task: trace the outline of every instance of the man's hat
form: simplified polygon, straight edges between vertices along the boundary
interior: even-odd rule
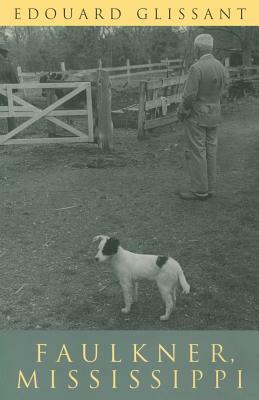
[[[4,41],[0,40],[0,50],[4,50],[4,51],[8,52],[8,49],[6,43]]]

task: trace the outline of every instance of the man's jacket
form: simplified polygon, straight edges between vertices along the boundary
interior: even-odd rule
[[[6,58],[4,58],[0,53],[0,82],[1,84],[6,83],[19,83],[18,77],[15,70],[10,61]]]
[[[211,54],[205,54],[198,61],[191,66],[184,89],[182,106],[188,116],[188,120],[192,121],[201,126],[209,127],[213,127],[218,125],[221,119],[221,113],[220,100],[227,82],[227,75],[224,66]]]
[[[15,70],[13,66],[9,60],[0,54],[0,84],[13,83],[19,83],[19,80]],[[7,105],[7,100],[6,96],[2,95],[0,95],[0,105]]]

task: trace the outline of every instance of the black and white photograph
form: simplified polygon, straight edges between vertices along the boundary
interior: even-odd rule
[[[259,27],[241,26],[174,27],[142,26],[87,26],[1,26],[0,31],[0,221],[1,230],[0,251],[0,330],[259,330],[258,270],[259,68]]]

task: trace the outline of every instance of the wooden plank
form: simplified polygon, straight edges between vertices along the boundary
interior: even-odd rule
[[[78,117],[76,118],[82,117],[86,117],[87,113],[83,110],[80,110],[76,113],[72,110],[67,113],[66,111],[52,111],[49,115],[49,117],[45,117],[46,119],[50,119],[52,117]],[[19,112],[20,111],[15,111],[13,115],[14,118],[28,118],[32,117],[37,114],[37,113],[31,110],[27,111],[23,111]],[[10,116],[9,112],[5,111],[0,111],[0,118],[6,118],[10,117]]]
[[[131,72],[130,69],[130,60],[128,59],[126,60],[127,74],[127,81],[129,85],[130,83]]]
[[[168,59],[164,59],[166,60],[161,60],[161,63],[167,63],[171,64],[169,63],[176,64],[183,63],[183,60],[181,59],[170,59],[172,60]]]
[[[142,81],[140,84],[140,92],[139,105],[138,124],[138,139],[144,139],[145,135],[145,127],[144,129],[146,115],[145,114],[145,105],[147,93],[147,83],[146,81]]]
[[[82,117],[87,116],[87,111],[85,110],[67,110],[69,111],[63,110],[58,110],[49,113],[49,117]],[[13,117],[18,118],[28,118],[33,116],[39,113],[32,110],[27,110],[29,111],[15,111],[14,110]],[[5,118],[10,117],[10,115],[8,111],[0,111],[0,118]],[[48,119],[48,117],[45,118]]]
[[[186,78],[185,74],[184,76],[178,76],[167,78],[163,78],[156,80],[148,82],[147,89],[148,90],[153,90],[158,88],[162,88],[168,86],[183,84],[185,82]]]
[[[40,109],[35,106],[27,101],[13,94],[13,98],[14,102],[17,102],[15,103],[22,105],[20,106],[28,107],[29,110],[35,110],[39,111]],[[0,94],[4,93],[3,92],[0,88]]]
[[[24,71],[20,70],[21,72],[19,73],[18,69],[19,67],[17,67],[17,69],[19,77],[21,76],[22,77],[36,77],[38,73],[30,72],[22,72]]]
[[[98,103],[97,107],[98,113],[98,127],[99,143],[102,149],[108,151],[112,150],[113,144],[113,124],[111,118],[111,88],[109,76],[108,72],[100,69],[100,73],[98,87],[98,97],[97,95]]]
[[[0,144],[4,143],[7,140],[15,136],[15,135],[31,125],[43,117],[47,116],[48,113],[61,105],[79,93],[87,87],[86,83],[81,84],[82,86],[75,89],[43,110],[39,111],[39,113],[30,119],[26,121],[7,134],[0,137]],[[60,122],[61,121],[57,120],[56,123]],[[69,125],[66,126],[69,127]],[[82,133],[79,134],[82,135]]]
[[[83,132],[68,124],[61,120],[57,119],[54,120],[54,121],[50,118],[47,119],[54,124],[59,126],[69,132],[74,134],[75,135],[80,137],[84,137],[86,134]],[[19,114],[15,113],[14,116],[14,117],[19,118],[24,118],[33,116],[36,113],[31,111],[32,112],[27,112]],[[1,114],[0,118],[2,117],[4,118],[9,117],[9,113],[4,113],[2,114]],[[52,129],[52,124],[49,128],[52,134],[56,132]],[[83,116],[87,115],[84,112]],[[5,136],[4,134],[3,137]]]
[[[158,107],[162,107],[162,102],[161,97],[156,99],[146,101],[145,106],[145,110],[147,111]],[[166,96],[167,100],[167,104],[168,106],[171,104],[176,103],[180,103],[181,101],[181,94],[179,93],[180,94],[169,95],[171,96]]]
[[[55,90],[53,89],[47,89],[46,96],[47,106],[49,106],[55,102]],[[56,134],[56,128],[57,128],[55,124],[52,124],[50,120],[48,120],[47,124],[48,136],[51,137],[55,136]]]
[[[71,82],[53,83],[55,82],[49,83],[40,83],[36,82],[30,83],[26,83],[6,84],[0,84],[0,89],[2,89],[7,90],[9,86],[10,88],[19,90],[20,89],[31,89],[40,88],[51,89],[72,88],[77,88],[84,84],[88,82],[78,82],[74,81],[76,82]]]
[[[147,64],[131,65],[131,69],[146,68],[148,69],[149,66],[156,67],[162,66],[165,60],[161,60],[161,62],[157,63]],[[114,71],[125,70],[125,72],[127,68],[124,64],[124,66],[112,67],[108,67],[102,68],[102,69],[111,73]],[[74,70],[72,69],[68,71],[72,73],[74,72],[77,73],[87,73],[96,72],[97,68],[93,68],[89,69],[83,69],[78,70],[76,69]],[[28,72],[22,72],[21,74],[26,77],[33,77],[38,75],[40,73]],[[169,64],[179,64],[183,62],[183,60],[179,59],[175,59],[174,61],[173,59],[168,61]],[[59,71],[52,71],[57,73],[61,71]]]
[[[162,67],[161,63],[154,63],[152,64],[148,64],[132,65],[130,66],[130,70],[139,69],[145,69],[143,68],[149,69],[150,65],[152,67]],[[127,64],[126,66],[112,67],[106,67],[102,69],[110,73],[120,71],[127,71]],[[85,70],[88,71],[96,71],[94,70]],[[113,75],[110,75],[110,79],[112,76]]]
[[[66,72],[73,74],[88,74],[95,73],[99,70],[96,68],[92,68],[90,69],[71,69],[68,71]]]
[[[137,69],[146,68],[148,69],[158,67],[162,67],[164,66],[160,63],[150,63],[146,64],[138,65],[133,65],[132,64],[131,69]]]
[[[21,66],[17,66],[17,74],[20,79],[21,76],[21,80],[20,80],[22,83],[22,70]]]
[[[164,73],[168,70],[166,69],[162,69],[164,70],[151,70],[143,71],[132,73],[129,75],[132,77],[136,76],[140,76],[144,75],[144,76],[152,74],[163,73]],[[122,78],[127,78],[127,74],[121,74],[117,75],[114,75],[110,76],[111,81],[112,80]]]
[[[151,91],[152,100],[155,101],[157,100],[158,96],[159,89],[153,89],[155,90]],[[154,119],[156,118],[156,112],[157,112],[156,108],[152,108],[151,111],[151,118]]]
[[[91,86],[90,86],[86,88],[86,112],[88,116],[88,132],[89,140],[92,142],[94,142],[93,122],[93,118],[92,101],[91,90]]]
[[[63,109],[61,110],[55,110],[49,113],[49,116],[86,116],[88,113],[87,109],[73,110],[69,110]]]
[[[159,67],[166,67],[163,62],[158,62],[160,63],[152,63],[135,65],[131,65],[130,68],[131,70],[140,69],[147,69]],[[111,73],[114,71],[114,72],[122,70],[127,70],[127,66],[121,66],[119,67],[113,67],[103,68],[103,70],[108,71]],[[174,60],[176,61],[175,64],[180,64],[180,61],[178,60]],[[172,60],[168,60],[169,62],[169,66],[172,62]],[[181,62],[182,64],[182,59]]]
[[[23,76],[25,75],[22,73],[22,69],[21,66],[17,66],[17,70],[19,81],[20,83],[24,83]],[[23,90],[24,96],[27,96],[27,93],[25,89]]]
[[[57,125],[73,134],[79,137],[83,137],[83,138],[87,135],[74,127],[68,124],[61,120],[57,119],[54,121],[50,119],[51,122],[53,122],[53,124]]]
[[[82,91],[87,89],[86,88],[88,87],[87,83],[82,83],[79,85],[77,85],[76,89],[75,89],[64,96],[51,105],[45,109],[41,111],[42,116],[48,115],[47,114],[51,111],[52,111],[58,107],[65,103],[69,100],[74,97]]]
[[[60,64],[62,74],[63,73],[65,73],[66,72],[66,68],[65,63],[63,60]]]
[[[146,120],[144,124],[144,128],[145,130],[152,129],[158,127],[167,125],[177,121],[177,117],[176,113],[174,114],[168,115],[164,117],[162,117],[155,119],[150,120]]]
[[[69,137],[49,138],[34,138],[14,139],[10,139],[5,142],[4,145],[15,145],[13,144],[20,145],[26,145],[30,144],[35,145],[45,144],[66,143],[91,143],[88,136],[86,134],[85,137]]]
[[[37,109],[38,111],[37,107],[29,103],[25,100],[20,98],[17,96],[13,94],[13,98],[14,102],[15,102],[21,105],[29,108],[30,109]],[[4,90],[1,90],[1,84],[0,86],[0,94],[4,94]]]
[[[26,107],[30,110],[34,110],[39,111],[41,110],[32,104],[30,103],[29,103],[25,100],[13,94],[13,99],[15,103],[16,101],[16,103],[21,105],[22,106]],[[3,90],[0,89],[0,94],[3,94]]]
[[[46,119],[67,130],[72,133],[74,133],[78,136],[79,135],[82,137],[86,136],[85,135],[85,133],[83,133],[67,124],[63,121],[62,122],[58,119],[54,117],[48,117],[47,115]],[[41,111],[40,109],[20,98],[14,95],[13,96],[14,100],[18,103],[26,106],[33,110],[38,111],[38,112]],[[70,130],[73,129],[73,132]],[[51,130],[53,129],[51,128],[50,128]],[[5,137],[5,135],[2,136]],[[1,89],[0,92],[1,94]],[[0,143],[1,145],[1,141]]]
[[[149,70],[151,66],[151,68],[163,68],[164,66],[165,60],[161,60],[161,62],[157,63],[152,63],[148,62],[147,64],[132,65],[130,66],[130,70],[143,69]],[[119,66],[117,67],[111,67],[101,68],[106,71],[108,71],[111,75],[113,72],[115,73],[119,71],[127,71],[127,66]],[[87,74],[96,73],[100,66],[97,70],[96,68],[80,70],[73,70],[65,71],[72,74],[74,73],[78,73],[82,74],[83,73]],[[20,72],[20,77],[36,78],[41,73],[27,72]],[[169,66],[173,65],[174,67],[174,64],[176,68],[181,66],[184,60],[178,59],[174,60],[168,60],[168,62]],[[60,71],[54,71],[52,72],[60,73]],[[109,77],[112,78],[112,76]]]
[[[144,71],[137,71],[143,73],[148,71],[152,71],[155,72],[159,70],[163,70],[162,71],[166,70],[166,65],[164,65],[160,63],[155,63],[157,64],[146,64],[145,66],[141,66],[135,65],[137,66],[131,66],[131,70],[143,69],[142,70]],[[157,68],[159,69],[156,69]]]
[[[7,93],[8,105],[9,113],[10,117],[13,117],[14,115],[13,103],[12,90],[11,88],[7,88]]]
[[[94,69],[90,70],[70,70],[65,73],[65,76],[67,80],[64,82],[78,82],[78,83],[95,81],[97,80],[98,70],[99,69]]]
[[[106,71],[110,73],[114,71],[116,72],[117,71],[125,71],[127,70],[127,66],[125,64],[124,66],[112,67],[106,67],[101,69],[104,71]]]
[[[55,110],[49,113],[49,116],[84,116],[88,114],[87,110],[80,109],[80,110],[75,109],[77,110],[61,109],[63,110]],[[18,106],[14,106],[13,111],[13,116],[20,117],[28,117],[36,114],[36,109],[34,112],[31,108],[27,107]],[[10,116],[7,106],[4,106],[0,107],[0,118],[8,116]],[[39,109],[37,109],[37,113]]]
[[[161,63],[152,63],[154,64],[149,64],[131,65],[130,68],[131,70],[140,69],[145,69],[143,68],[149,69],[150,66],[155,67],[161,67]],[[126,71],[127,69],[127,64],[126,66],[116,67],[104,68],[105,71],[109,71],[110,73],[122,70]]]
[[[14,104],[13,109],[14,112],[19,111],[30,111],[30,108],[23,106],[15,106]],[[3,112],[8,112],[9,108],[8,106],[0,106],[0,113]]]

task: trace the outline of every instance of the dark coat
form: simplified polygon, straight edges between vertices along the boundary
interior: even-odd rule
[[[3,57],[0,53],[0,84],[11,83],[19,83],[19,79],[14,67],[8,59],[8,58]],[[6,96],[0,94],[0,105],[7,105],[7,100]]]
[[[17,74],[15,70],[15,69],[11,63],[8,58],[4,58],[0,53],[0,84],[7,83],[19,83],[18,75]]]

